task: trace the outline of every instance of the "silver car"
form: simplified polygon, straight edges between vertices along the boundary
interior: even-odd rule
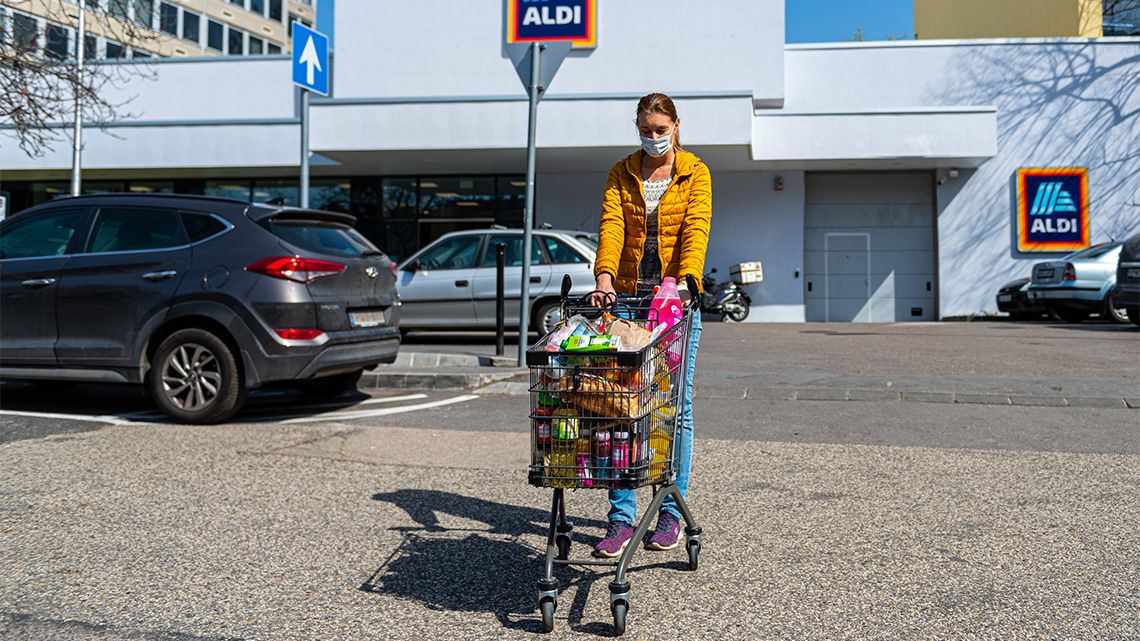
[[[1112,294],[1116,279],[1116,269],[1122,242],[1098,244],[1059,259],[1035,264],[1031,274],[1032,280],[1026,291],[1029,301],[1045,308],[1052,314],[1065,322],[1078,323],[1088,318],[1090,314],[1096,313],[1115,322],[1128,322],[1126,311],[1117,307]]]
[[[505,244],[505,326],[517,330],[519,318],[523,233],[521,229],[495,228],[454,232],[444,235],[413,255],[399,266],[397,285],[401,300],[400,329],[494,329],[496,322],[496,245]],[[593,264],[597,248],[596,235],[580,231],[537,229],[533,234],[529,292],[532,300],[530,327],[535,331],[548,332],[561,318],[559,304],[563,274],[570,275],[573,285],[570,295],[584,295],[594,289]]]

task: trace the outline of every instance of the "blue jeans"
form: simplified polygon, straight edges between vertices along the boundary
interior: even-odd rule
[[[700,310],[694,311],[688,348],[688,356],[685,388],[683,392],[683,408],[681,437],[678,445],[681,449],[676,480],[676,484],[682,496],[686,496],[689,481],[692,455],[693,431],[692,393],[697,351],[701,333],[701,319]],[[636,492],[632,490],[609,490],[610,509],[608,515],[610,521],[620,520],[632,525],[637,520],[637,505]],[[665,498],[661,507],[662,512],[669,512],[680,518],[675,498],[671,495]]]

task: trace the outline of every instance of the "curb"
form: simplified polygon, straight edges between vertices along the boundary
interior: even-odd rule
[[[398,354],[396,361],[389,365],[380,367],[379,370],[388,367],[417,368],[458,367],[494,367],[517,368],[517,357],[456,353],[445,353],[402,351]]]
[[[377,369],[365,373],[358,386],[363,389],[385,390],[398,389],[438,390],[479,389],[496,383],[505,382],[522,374],[526,370],[502,370],[495,372],[465,373],[456,373],[402,370],[398,371],[388,371]]]

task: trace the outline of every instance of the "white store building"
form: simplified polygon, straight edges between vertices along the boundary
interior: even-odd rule
[[[673,96],[681,113],[681,143],[706,161],[713,175],[714,207],[708,265],[727,275],[730,264],[762,260],[765,281],[748,286],[754,305],[748,321],[909,321],[994,311],[996,288],[1052,254],[1018,252],[1016,220],[1019,167],[1087,167],[1090,236],[1093,243],[1140,232],[1140,38],[894,42],[785,45],[783,0],[727,0],[699,5],[677,0],[656,1],[650,14],[643,3],[600,1],[597,48],[571,52],[539,107],[536,222],[595,231],[603,185],[610,166],[638,147],[632,114],[639,96],[657,90]],[[505,50],[501,0],[441,0],[419,3],[338,2],[332,98],[311,101],[314,206],[341,207],[359,216],[362,231],[390,253],[401,256],[448,230],[521,220],[521,176],[525,168],[527,99]],[[86,132],[84,184],[96,188],[231,194],[242,198],[295,197],[299,140],[298,102],[287,57],[161,60],[119,87],[135,119]],[[0,130],[0,186],[16,210],[66,191],[71,158],[65,138],[42,158],[29,158]]]

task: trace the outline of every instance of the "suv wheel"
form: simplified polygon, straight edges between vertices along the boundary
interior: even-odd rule
[[[244,402],[245,393],[233,354],[225,343],[213,334],[199,329],[182,329],[166,338],[158,347],[153,361],[155,365],[148,376],[148,385],[152,398],[165,413],[180,422],[199,424],[217,423],[231,417]]]

